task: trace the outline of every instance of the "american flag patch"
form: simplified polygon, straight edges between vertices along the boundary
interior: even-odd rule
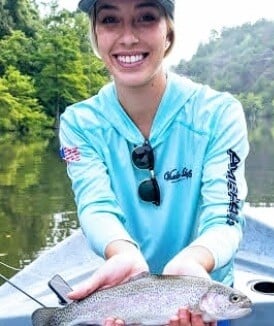
[[[68,163],[78,161],[80,161],[80,153],[77,147],[70,147],[72,148],[66,147],[62,147],[60,150],[60,155],[62,159]]]

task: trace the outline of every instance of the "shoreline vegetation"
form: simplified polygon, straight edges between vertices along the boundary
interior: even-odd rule
[[[51,137],[55,135],[60,115],[68,105],[92,96],[110,79],[106,70],[101,62],[91,50],[88,34],[89,25],[87,17],[79,11],[72,12],[65,10],[59,10],[57,1],[52,1],[47,7],[47,15],[41,15],[41,9],[35,1],[27,0],[18,1],[4,0],[0,10],[1,21],[0,26],[0,127],[1,136],[6,132],[19,135]],[[243,105],[248,120],[251,124],[259,117],[274,117],[274,22],[262,19],[253,24],[247,23],[241,26],[230,28],[223,28],[220,33],[212,30],[208,43],[200,45],[197,51],[189,61],[181,60],[177,66],[171,66],[170,69],[195,81],[207,84],[220,91],[228,91],[237,97]]]

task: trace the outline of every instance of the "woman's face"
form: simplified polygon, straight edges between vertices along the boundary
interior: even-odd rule
[[[149,0],[98,0],[96,7],[95,30],[99,54],[117,83],[126,86],[142,86],[148,83],[158,75],[163,73],[162,62],[166,51],[170,44],[170,40],[167,21],[163,12],[156,2]]]

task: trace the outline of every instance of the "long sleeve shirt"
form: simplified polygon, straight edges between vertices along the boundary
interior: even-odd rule
[[[233,260],[241,239],[244,220],[242,209],[247,192],[245,176],[245,161],[249,149],[246,124],[242,106],[235,98],[228,93],[217,92],[209,87],[195,83],[185,78],[169,72],[166,88],[154,119],[149,139],[155,158],[155,176],[159,185],[162,203],[158,206],[142,201],[138,195],[139,184],[150,177],[149,170],[136,168],[131,159],[133,149],[145,143],[143,135],[121,106],[118,100],[114,83],[107,84],[93,97],[68,107],[61,117],[60,132],[60,141],[64,158],[67,162],[67,169],[75,196],[80,223],[91,248],[100,256],[104,256],[105,248],[111,241],[122,239],[130,241],[139,246],[149,265],[151,272],[161,273],[166,263],[186,246],[201,245],[209,249],[215,259],[215,266],[212,272],[212,278],[230,285],[233,281]]]

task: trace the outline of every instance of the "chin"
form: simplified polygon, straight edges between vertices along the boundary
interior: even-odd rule
[[[125,87],[140,87],[144,86],[149,83],[150,78],[148,79],[149,78],[140,77],[138,78],[134,72],[132,76],[117,76],[113,75],[115,83]]]

